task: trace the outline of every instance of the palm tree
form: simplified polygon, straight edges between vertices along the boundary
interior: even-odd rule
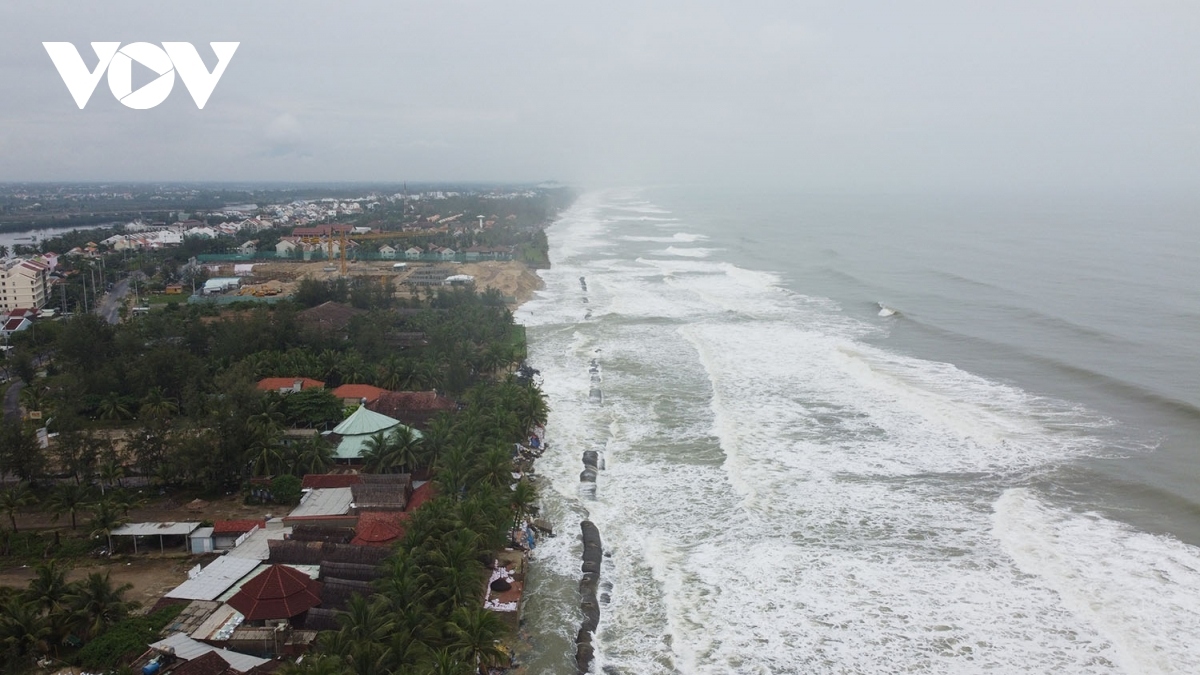
[[[121,480],[124,476],[123,468],[119,462],[115,457],[109,457],[101,462],[98,467],[98,475],[102,496],[105,492],[106,486],[110,488],[114,485],[121,486]]]
[[[116,392],[111,392],[100,401],[97,407],[98,414],[101,419],[114,420],[119,420],[131,418],[132,414],[128,406],[123,402],[121,397]]]
[[[121,515],[119,506],[108,500],[102,500],[94,505],[92,519],[89,524],[91,528],[90,537],[105,536],[109,550],[112,551],[112,542],[111,535],[113,531],[128,522],[128,518]]]
[[[453,436],[454,419],[446,413],[440,413],[431,422],[422,437],[417,462],[423,466],[431,468],[438,464],[440,458],[449,447]]]
[[[510,499],[510,504],[514,511],[514,515],[515,521],[519,522],[531,509],[537,498],[537,491],[535,486],[531,482],[526,479],[522,478],[513,490]]]
[[[499,645],[499,641],[507,631],[503,623],[493,612],[479,607],[458,607],[451,615],[448,627],[454,638],[449,646],[465,657],[468,662],[476,665],[480,672],[484,672],[488,668],[501,665],[505,659],[505,654]]]
[[[85,508],[85,504],[89,501],[91,493],[90,486],[67,483],[59,485],[51,494],[48,504],[52,514],[52,519],[56,521],[61,514],[69,513],[71,518],[71,529],[77,529],[77,513]]]
[[[399,358],[394,355],[388,355],[379,365],[377,369],[376,380],[377,386],[385,389],[394,390],[399,389],[404,382],[405,372],[404,364]]]
[[[420,675],[469,675],[472,671],[472,667],[463,661],[457,654],[448,648],[431,651],[421,669],[417,671]]]
[[[549,408],[545,400],[545,396],[536,385],[531,385],[525,388],[525,393],[518,405],[518,411],[519,420],[526,431],[545,425],[548,417]]]
[[[4,644],[5,651],[23,660],[45,653],[50,649],[49,640],[52,634],[51,622],[36,603],[26,601],[18,595],[13,595],[8,598],[0,612],[0,644]]]
[[[34,503],[35,497],[27,482],[22,481],[0,493],[0,509],[4,510],[9,517],[13,532],[17,532],[17,525],[14,514],[23,507]]]
[[[421,438],[413,428],[402,425],[395,429],[391,436],[392,454],[392,465],[400,468],[405,474],[415,467],[420,452]]]
[[[52,560],[47,563],[37,567],[35,579],[30,580],[26,593],[28,600],[34,602],[43,610],[49,613],[54,613],[66,607],[67,596],[71,592],[72,586],[66,582],[66,569],[60,567],[57,561]]]
[[[296,467],[301,475],[309,473],[322,473],[329,469],[334,463],[334,447],[318,436],[314,436],[302,442],[297,446],[296,461]]]
[[[368,473],[387,473],[392,465],[392,436],[384,431],[379,431],[368,438],[363,444],[362,457],[364,461],[364,471]]]
[[[246,451],[247,462],[253,476],[275,475],[281,464],[283,455],[279,443],[272,437],[263,432],[254,433],[249,446]]]
[[[285,417],[278,409],[281,401],[267,397],[262,399],[257,412],[246,419],[246,427],[253,432],[274,434],[282,430],[285,424]]]
[[[478,479],[482,483],[496,487],[503,487],[512,483],[512,461],[510,453],[502,448],[497,448],[487,452],[480,460],[478,464]]]
[[[385,669],[377,671],[378,666],[386,665],[391,650],[386,646],[395,624],[389,618],[385,600],[375,595],[369,600],[355,593],[348,602],[346,609],[338,614],[339,630],[329,633],[324,645],[328,652],[343,655],[356,673],[373,672],[389,672]]]
[[[28,410],[42,410],[50,390],[45,385],[38,382],[28,384],[25,388],[20,391],[19,396],[22,405]]]
[[[137,607],[138,603],[125,601],[123,595],[134,586],[130,583],[114,588],[106,571],[103,576],[99,573],[92,573],[84,580],[66,597],[73,610],[76,618],[88,640],[94,638],[110,626],[126,617],[131,610]]]
[[[141,407],[139,409],[139,418],[166,418],[178,411],[178,407],[175,403],[165,396],[160,388],[156,387],[148,392],[145,398],[142,399]]]

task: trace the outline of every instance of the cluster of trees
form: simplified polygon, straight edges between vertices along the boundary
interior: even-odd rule
[[[6,658],[6,672],[14,672],[31,666],[36,659],[46,655],[57,656],[64,647],[94,640],[125,619],[138,604],[124,600],[124,595],[132,586],[128,584],[114,586],[107,573],[93,573],[78,581],[66,582],[66,568],[51,562],[37,568],[36,575],[25,590],[6,589],[0,602],[0,646]]]
[[[343,383],[373,384],[388,389],[434,389],[454,395],[512,368],[524,355],[523,338],[498,292],[478,294],[466,289],[446,289],[429,295],[420,309],[400,314],[378,306],[352,320],[345,335],[306,330],[296,317],[300,307],[290,302],[219,314],[211,307],[187,306],[112,326],[94,315],[79,315],[62,322],[43,322],[38,336],[23,337],[11,369],[29,383],[21,393],[25,409],[41,411],[50,431],[59,435],[50,452],[42,450],[29,429],[11,423],[0,432],[14,440],[0,447],[0,469],[34,482],[49,474],[90,481],[94,467],[120,452],[127,469],[170,485],[192,485],[214,491],[232,489],[251,476],[320,470],[331,464],[330,450],[319,442],[286,444],[283,432],[288,427],[331,428],[345,416],[341,403],[326,390],[282,396],[257,391],[254,384],[263,377],[311,377],[333,387]],[[398,349],[394,335],[423,335],[423,344]],[[47,377],[34,377],[38,364],[45,365]]]
[[[468,409],[454,417],[440,417],[418,443],[413,456],[433,462],[438,496],[412,513],[403,541],[386,563],[386,573],[370,597],[355,596],[339,619],[340,629],[321,634],[316,654],[287,669],[287,675],[385,675],[469,675],[483,668],[508,662],[499,642],[509,631],[495,613],[484,609],[482,595],[494,552],[508,543],[510,528],[530,510],[537,496],[532,484],[523,479],[512,487],[512,444],[527,437],[530,427],[546,423],[547,406],[541,391],[529,381],[507,378],[504,382],[478,385],[468,395]],[[406,461],[421,461],[404,454],[413,442],[404,435],[394,439],[380,439],[380,446],[393,445],[392,468],[403,468]]]

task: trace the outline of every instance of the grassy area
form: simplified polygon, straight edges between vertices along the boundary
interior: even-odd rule
[[[525,326],[518,324],[513,324],[510,328],[509,338],[508,342],[514,348],[515,352],[522,361],[527,357],[527,339]]]

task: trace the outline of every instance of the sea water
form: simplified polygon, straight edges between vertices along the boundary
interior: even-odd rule
[[[579,520],[598,524],[606,553],[594,673],[1200,673],[1200,468],[1200,276],[1194,263],[1197,204],[1177,199],[1002,197],[825,197],[658,189],[587,193],[548,230],[552,268],[541,273],[546,287],[516,314],[529,328],[530,363],[540,370],[551,408],[550,451],[538,462],[544,511],[560,532],[537,547],[525,604],[530,673],[571,673],[578,622]],[[604,463],[593,491],[578,482],[583,451],[598,450]]]

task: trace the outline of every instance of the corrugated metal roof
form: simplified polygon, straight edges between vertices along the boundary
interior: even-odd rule
[[[239,672],[245,672],[268,662],[269,660],[223,649],[219,649],[193,639],[182,633],[177,633],[150,645],[153,648],[160,650],[172,649],[175,655],[180,658],[189,661],[214,651],[229,663],[231,667]]]
[[[165,595],[165,597],[196,600],[215,600],[237,582],[256,568],[261,562],[257,559],[226,556],[218,559],[205,568],[194,578],[186,581]]]
[[[148,522],[144,523],[133,523],[125,525],[111,532],[112,536],[146,536],[169,535],[187,535],[200,526],[201,522]]]
[[[353,497],[352,488],[327,488],[312,490],[306,494],[299,505],[289,514],[288,518],[307,517],[329,515],[343,515],[349,512]]]

